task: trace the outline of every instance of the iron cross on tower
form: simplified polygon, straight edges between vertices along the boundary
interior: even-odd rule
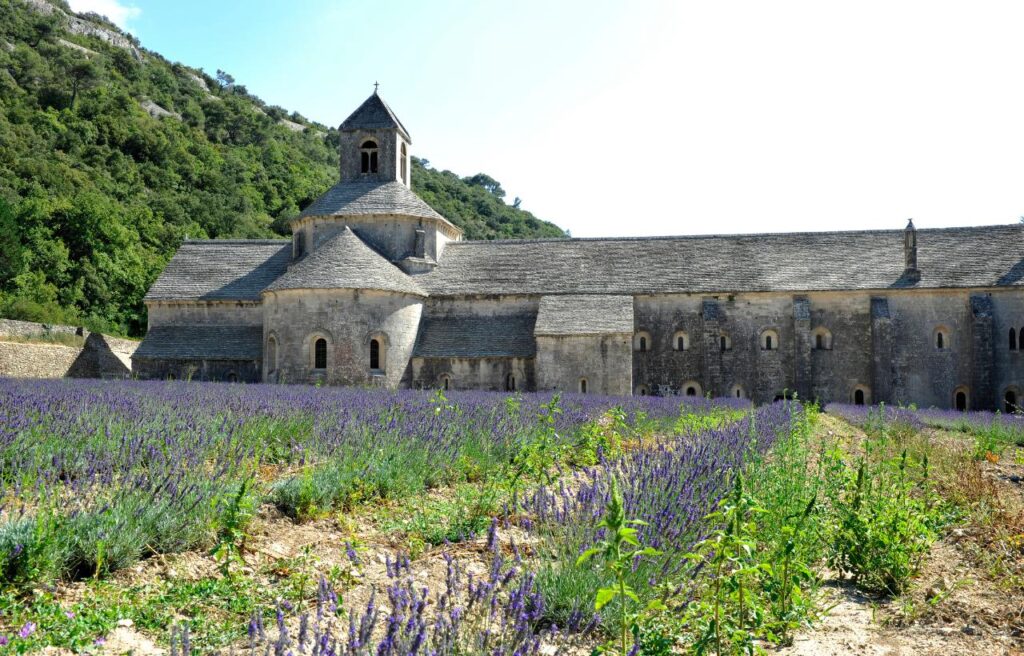
[[[380,83],[375,81],[374,84],[374,93],[376,94],[378,90],[379,84]]]

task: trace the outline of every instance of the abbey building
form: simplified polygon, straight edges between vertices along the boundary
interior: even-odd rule
[[[494,390],[559,390],[610,395],[669,394],[747,397],[760,404],[794,391],[804,398],[862,403],[895,402],[958,408],[1016,408],[1024,382],[1024,225],[928,230],[901,230],[690,237],[471,241],[410,190],[411,136],[376,92],[341,125],[340,181],[292,221],[292,240],[186,240],[146,296],[150,330],[132,359],[138,377],[284,383]]]

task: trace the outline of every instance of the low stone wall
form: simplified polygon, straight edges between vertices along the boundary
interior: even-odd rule
[[[81,356],[84,349],[54,344],[38,344],[0,341],[0,376],[36,378],[59,378],[68,376]]]
[[[64,377],[85,378],[122,378],[131,375],[131,357],[138,345],[136,341],[112,337],[88,331],[79,327],[41,324],[0,318],[0,376],[52,378]],[[41,343],[28,343],[17,341],[4,341],[4,337],[27,339],[35,337],[44,338],[56,334],[77,335],[84,338],[84,345],[80,347]]]

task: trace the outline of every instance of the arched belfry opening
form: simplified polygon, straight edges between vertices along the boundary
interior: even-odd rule
[[[360,146],[360,152],[361,174],[377,174],[379,165],[378,148],[376,141],[371,139],[366,139]]]

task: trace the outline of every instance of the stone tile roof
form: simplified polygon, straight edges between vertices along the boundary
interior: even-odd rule
[[[388,182],[341,182],[335,185],[304,209],[297,218],[316,216],[386,215],[393,214],[434,219],[448,222],[401,182],[392,181]]]
[[[633,296],[587,295],[543,296],[540,301],[535,330],[535,335],[554,335],[632,333],[634,329],[633,304]]]
[[[214,325],[186,325],[182,326],[157,326],[150,329],[145,338],[134,352],[132,358],[149,358],[191,360],[211,359],[216,360],[257,360],[262,358],[262,338],[263,330],[260,326]]]
[[[502,316],[423,317],[420,324],[418,337],[413,353],[413,357],[463,357],[470,358],[493,357],[532,357],[537,352],[533,334],[535,315]]]
[[[1024,285],[1024,226],[1016,225],[917,230],[919,282],[904,277],[903,230],[610,239],[559,239],[455,242],[448,245],[437,269],[416,279],[432,295],[487,294],[598,294],[689,293],[979,287]]]
[[[381,129],[397,129],[411,145],[411,139],[408,132],[391,109],[375,91],[372,95],[363,102],[340,126],[340,131],[350,131],[362,129],[370,130]]]
[[[362,241],[347,225],[342,232],[325,241],[303,259],[295,263],[278,279],[266,287],[267,291],[275,291],[291,289],[370,289],[424,296],[424,291],[413,279]]]
[[[291,242],[282,240],[205,240],[201,241],[185,241],[145,296],[145,300],[260,300],[260,291],[286,271],[291,255]]]

